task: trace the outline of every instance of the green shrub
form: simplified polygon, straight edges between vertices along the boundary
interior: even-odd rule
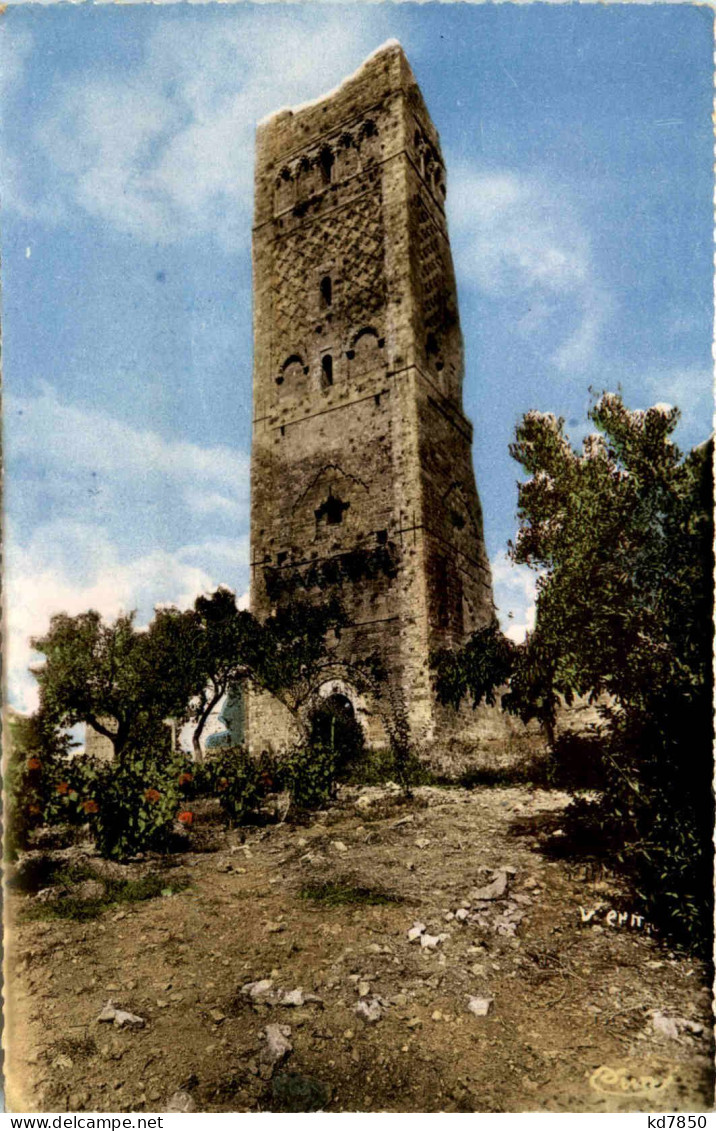
[[[53,813],[57,783],[72,764],[71,751],[73,745],[69,737],[50,724],[39,713],[28,717],[18,717],[10,721],[10,740],[4,778],[6,804],[4,849],[7,860],[15,859],[19,851],[29,848],[31,832],[46,822],[46,813]],[[72,819],[69,812],[65,820]]]
[[[210,762],[206,763],[204,770],[211,793],[217,797],[223,810],[233,824],[242,824],[258,805],[262,794],[266,792],[261,766],[241,747],[221,748]]]
[[[157,754],[153,751],[125,751],[118,763],[94,765],[86,761],[80,772],[83,778],[78,805],[85,812],[101,855],[122,859],[150,849],[166,850],[170,845],[174,831],[174,823],[177,819],[188,828],[194,816],[182,803],[179,781],[183,759],[174,755]]]
[[[327,746],[306,744],[292,749],[280,763],[279,772],[280,784],[289,791],[294,805],[301,809],[318,809],[326,805],[334,795],[337,786],[336,775],[337,752]]]

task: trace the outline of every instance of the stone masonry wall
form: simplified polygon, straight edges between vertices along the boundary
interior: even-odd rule
[[[254,415],[251,524],[251,609],[262,618],[297,592],[319,600],[336,577],[351,622],[339,645],[346,660],[381,654],[394,694],[405,706],[416,742],[445,744],[463,724],[435,705],[428,666],[429,649],[462,642],[473,629],[491,622],[494,610],[471,457],[472,428],[462,413],[463,356],[455,283],[444,211],[446,181],[439,141],[401,47],[393,42],[377,52],[333,94],[301,109],[280,111],[258,128],[256,153],[254,246]],[[268,697],[253,694],[248,704],[248,736],[251,749],[283,746],[294,735],[289,714]],[[345,686],[371,745],[385,744],[384,703],[365,701]]]

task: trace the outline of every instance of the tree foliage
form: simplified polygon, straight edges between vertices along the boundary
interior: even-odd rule
[[[529,477],[518,486],[519,532],[510,556],[538,571],[536,628],[523,645],[512,645],[494,627],[477,634],[460,651],[432,656],[440,698],[456,705],[470,695],[474,704],[493,701],[497,688],[506,687],[501,706],[525,718],[538,717],[551,729],[560,695],[570,703],[575,695],[604,698],[602,737],[603,795],[596,817],[624,863],[628,863],[638,890],[654,914],[694,938],[707,932],[711,914],[712,742],[712,443],[703,445],[684,458],[671,438],[679,416],[678,409],[659,407],[630,412],[617,394],[603,394],[589,414],[598,431],[585,439],[581,453],[574,450],[564,432],[564,420],[530,411],[518,425],[511,453]]]
[[[141,743],[146,739],[147,728],[154,730],[165,717],[183,713],[189,689],[185,672],[169,651],[157,646],[155,624],[146,632],[139,631],[134,624],[134,613],[119,616],[113,623],[105,623],[98,612],[90,610],[74,617],[61,612],[52,618],[49,630],[44,636],[32,640],[32,646],[46,657],[44,664],[33,670],[39,683],[42,714],[59,726],[68,727],[80,722],[87,723],[111,741],[116,756],[120,756],[129,742]]]

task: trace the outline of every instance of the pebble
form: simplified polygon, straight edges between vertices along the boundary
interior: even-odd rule
[[[266,1048],[264,1052],[264,1058],[272,1065],[276,1064],[285,1059],[294,1049],[289,1039],[291,1031],[289,1026],[274,1024],[269,1024],[265,1030]]]
[[[375,997],[369,1000],[365,998],[361,999],[354,1008],[354,1012],[360,1017],[368,1023],[373,1024],[381,1020],[384,1011],[379,999]]]
[[[470,997],[467,1006],[468,1011],[474,1015],[480,1017],[486,1016],[490,1011],[494,998]]]
[[[188,1092],[178,1091],[171,1096],[168,1100],[165,1109],[166,1113],[190,1113],[196,1111],[196,1106],[194,1100]]]

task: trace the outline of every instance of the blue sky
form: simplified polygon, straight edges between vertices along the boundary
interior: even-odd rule
[[[3,290],[10,702],[23,709],[35,704],[27,637],[43,631],[54,610],[137,608],[145,620],[156,602],[190,603],[197,592],[224,582],[242,593],[247,589],[251,368],[250,224],[254,125],[264,114],[330,90],[387,37],[402,41],[441,137],[448,170],[448,208],[466,350],[465,407],[475,426],[475,464],[501,615],[515,637],[531,622],[533,579],[504,563],[505,543],[514,533],[517,469],[506,450],[519,416],[531,407],[564,415],[575,441],[583,436],[590,389],[621,388],[630,407],[675,402],[684,412],[677,439],[687,449],[711,431],[712,243],[712,11],[691,5],[346,4],[340,5],[16,5],[4,11],[0,42],[2,88]]]

